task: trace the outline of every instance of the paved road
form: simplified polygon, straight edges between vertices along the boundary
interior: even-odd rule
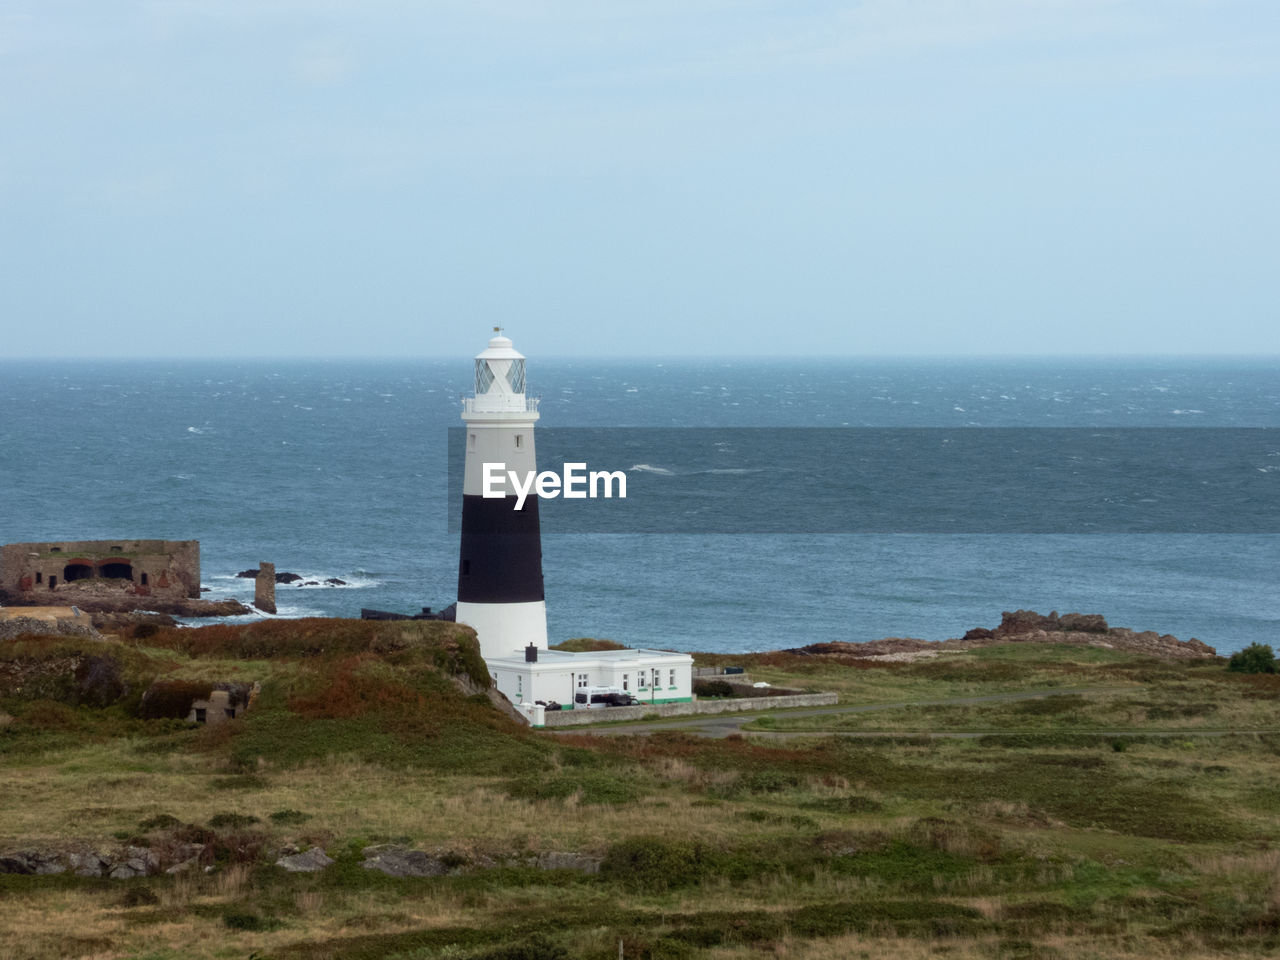
[[[743,713],[690,715],[666,720],[587,725],[553,730],[557,735],[582,734],[597,736],[645,735],[665,731],[681,731],[705,737],[720,738],[742,733],[746,724],[762,716],[779,713],[787,719],[880,711],[911,706],[959,705],[1034,699],[1070,694],[1085,695],[1135,689],[1131,687],[1060,688],[931,700],[849,705]],[[822,736],[869,738],[920,736],[932,738],[974,738],[996,734],[1040,734],[1070,732],[1098,736],[1135,736],[1156,735],[1219,736],[1231,734],[1278,733],[1274,730],[1199,730],[1195,731],[1123,730],[1047,730],[1043,728],[1023,731],[1014,730],[977,732],[969,731],[746,731],[750,736],[774,739]]]

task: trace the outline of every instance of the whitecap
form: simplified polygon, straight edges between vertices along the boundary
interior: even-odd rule
[[[279,584],[277,589],[290,588],[311,590],[324,589],[365,589],[377,587],[382,585],[382,581],[362,573],[335,575],[327,573],[317,574],[310,574],[300,573],[302,580],[289,584]],[[324,582],[330,579],[342,579],[344,584],[332,584]]]
[[[661,467],[657,467],[647,464],[635,464],[628,469],[637,472],[645,472],[665,476],[675,476],[674,471]]]
[[[1185,415],[1202,414],[1205,412],[1199,409],[1176,409],[1171,412],[1175,415]]]
[[[204,431],[194,426],[188,426],[187,432],[194,434],[203,434]]]

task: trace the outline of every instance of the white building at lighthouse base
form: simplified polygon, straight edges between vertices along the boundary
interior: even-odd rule
[[[486,664],[498,690],[517,706],[557,702],[565,710],[585,707],[576,701],[579,694],[597,688],[612,688],[631,695],[642,703],[660,704],[692,701],[692,657],[688,654],[649,649],[629,649],[587,652],[571,652],[538,648],[535,660],[529,660],[525,651],[513,651],[509,657],[485,657]]]

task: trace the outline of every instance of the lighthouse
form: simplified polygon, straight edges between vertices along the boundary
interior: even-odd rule
[[[507,657],[530,646],[546,650],[547,634],[537,495],[526,498],[517,510],[517,495],[510,482],[510,473],[520,477],[537,475],[533,427],[538,419],[538,399],[526,397],[525,359],[496,326],[486,349],[475,357],[474,396],[463,399],[462,418],[466,424],[465,459],[456,620],[476,629],[483,658]],[[485,464],[501,464],[490,473],[503,478],[500,486],[490,483],[490,492],[503,491],[503,497],[485,496]]]

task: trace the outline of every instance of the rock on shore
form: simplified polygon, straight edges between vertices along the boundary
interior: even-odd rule
[[[1103,615],[1071,613],[1060,615],[1055,611],[1046,616],[1031,610],[1003,611],[1000,624],[993,629],[973,628],[961,637],[938,642],[909,638],[891,638],[863,643],[836,642],[810,645],[785,651],[806,655],[831,655],[858,659],[893,660],[912,660],[946,651],[961,650],[997,644],[1026,642],[1087,644],[1169,659],[1194,659],[1216,657],[1216,649],[1194,638],[1182,642],[1172,635],[1109,626]]]

